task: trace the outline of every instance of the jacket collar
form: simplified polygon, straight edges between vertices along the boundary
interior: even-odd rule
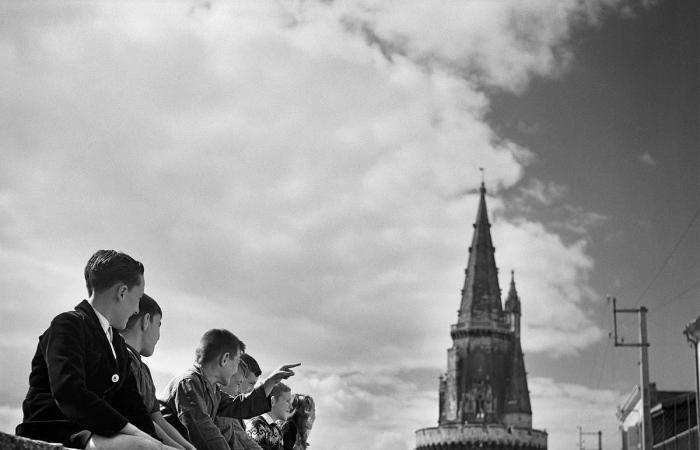
[[[135,357],[138,361],[142,361],[142,359],[140,354],[137,350],[132,347],[125,341],[125,346],[128,352]]]
[[[213,394],[217,394],[218,387],[216,384],[212,384],[207,377],[202,368],[200,364],[194,363],[192,368],[192,372],[197,374],[203,381],[204,385],[206,386],[207,390]]]
[[[82,300],[75,308],[75,310],[83,313],[92,321],[94,325],[101,327],[100,321],[99,320],[92,305],[86,300]]]
[[[92,327],[102,336],[101,340],[103,348],[108,354],[112,355],[112,349],[113,347],[117,357],[116,362],[113,357],[110,358],[113,362],[115,368],[122,366],[121,362],[126,355],[122,355],[117,343],[121,338],[118,332],[113,332],[113,342],[111,346],[106,334],[105,333],[93,307],[87,300],[82,300],[74,309],[86,316],[91,323]]]

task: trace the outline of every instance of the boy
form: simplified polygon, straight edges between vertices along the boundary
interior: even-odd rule
[[[283,365],[247,396],[231,397],[221,392],[219,385],[228,385],[233,374],[237,371],[241,355],[245,349],[245,345],[228,330],[214,329],[206,332],[202,337],[195,353],[196,358],[194,366],[182,375],[171,380],[159,399],[162,405],[163,416],[199,450],[231,450],[228,443],[215,423],[216,416],[221,416],[237,418],[249,418],[270,410],[270,401],[268,397],[274,386],[282,380],[294,375],[292,369],[300,364]]]
[[[283,383],[280,383],[273,388],[271,395],[271,410],[267,413],[256,417],[248,423],[247,432],[258,444],[264,450],[283,450],[283,442],[281,429],[276,422],[285,420],[289,417],[291,410],[291,389]]]
[[[161,449],[164,445],[155,438],[155,430],[137,390],[135,380],[129,369],[127,350],[123,340],[114,330],[124,328],[130,315],[138,312],[145,285],[143,265],[126,254],[110,250],[99,250],[87,262],[84,272],[89,301],[83,300],[74,310],[57,315],[39,340],[29,379],[29,389],[23,404],[24,421],[16,429],[17,435],[40,440],[62,443],[65,447],[100,449]]]
[[[165,420],[160,412],[160,406],[155,396],[155,386],[148,366],[142,361],[141,357],[150,357],[154,352],[155,346],[160,338],[160,331],[162,320],[162,310],[156,301],[145,293],[141,298],[139,304],[139,313],[130,317],[125,328],[121,333],[127,346],[130,368],[135,377],[137,386],[145,406],[154,424],[157,435],[168,445],[185,450],[196,450],[182,435]]]
[[[261,370],[256,360],[245,352],[241,357],[238,371],[233,376],[229,385],[221,388],[223,392],[234,397],[241,395],[247,395],[253,390],[258,379],[261,374]],[[261,450],[260,446],[246,433],[245,426],[242,420],[225,417],[216,417],[216,423],[224,436],[229,442],[231,450]]]

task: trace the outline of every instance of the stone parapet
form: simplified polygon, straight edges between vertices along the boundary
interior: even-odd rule
[[[49,443],[42,441],[33,440],[12,435],[6,433],[0,432],[0,450],[73,450],[56,443]]]
[[[525,428],[509,427],[497,424],[487,425],[467,424],[463,425],[448,425],[421,429],[416,431],[416,450],[447,449],[462,449],[483,448],[506,449],[538,450],[547,448],[547,433],[543,431]]]

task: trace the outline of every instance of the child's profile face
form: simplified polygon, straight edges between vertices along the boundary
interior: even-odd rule
[[[155,346],[160,338],[160,332],[162,315],[157,314],[146,318],[145,316],[140,320],[147,320],[149,321],[148,325],[143,334],[143,347],[141,353],[145,357],[151,356],[154,352]]]
[[[233,375],[230,379],[229,384],[225,386],[224,391],[232,395],[236,395],[240,394],[240,382],[244,379],[245,375],[243,367],[239,363],[239,369]]]
[[[273,397],[272,407],[270,413],[271,416],[276,420],[286,420],[290,416],[291,412],[291,398],[292,400],[291,392],[282,392],[277,398]]]
[[[258,378],[254,373],[250,372],[242,379],[239,385],[239,393],[243,394],[247,394],[251,392],[254,388]]]

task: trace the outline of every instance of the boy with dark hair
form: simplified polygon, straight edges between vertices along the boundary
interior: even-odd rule
[[[223,392],[234,397],[241,395],[247,395],[253,390],[258,379],[262,372],[256,360],[245,352],[241,357],[238,371],[232,377],[229,385],[220,387]],[[223,435],[229,442],[231,450],[261,450],[261,447],[246,433],[245,426],[242,419],[237,419],[226,417],[216,417],[216,423]]]
[[[139,313],[130,317],[125,328],[121,333],[127,346],[130,368],[136,379],[136,383],[147,411],[153,421],[157,435],[167,444],[173,447],[188,450],[196,450],[183,436],[164,419],[160,411],[160,406],[155,395],[155,386],[148,366],[142,361],[141,356],[148,357],[154,353],[155,346],[160,338],[160,331],[162,320],[162,310],[156,301],[145,293],[140,299],[139,308]]]
[[[248,423],[247,432],[252,439],[264,450],[283,450],[283,439],[281,430],[276,421],[285,421],[289,416],[291,412],[291,389],[283,383],[280,383],[273,388],[270,395],[271,399],[271,408],[269,412],[254,418]]]
[[[232,397],[222,392],[219,385],[228,385],[233,374],[237,372],[241,355],[246,347],[237,337],[227,330],[214,329],[206,332],[202,337],[195,353],[196,357],[194,366],[179,377],[173,378],[159,398],[161,402],[163,416],[199,450],[230,450],[229,444],[215,423],[216,416],[221,416],[245,419],[268,411],[271,405],[268,397],[274,386],[282,380],[294,375],[293,368],[300,364],[283,365],[247,396]]]
[[[237,388],[238,394],[247,394],[251,392],[255,386],[256,383],[262,372],[257,361],[249,354],[245,353],[241,355],[241,366],[244,371],[239,370],[234,376],[239,383]]]
[[[137,313],[145,285],[143,265],[126,254],[110,250],[99,250],[89,260],[84,271],[89,300],[82,301],[74,310],[57,315],[39,339],[29,379],[29,389],[23,404],[24,420],[16,429],[17,435],[52,442],[60,442],[66,447],[104,449],[161,449],[164,445],[155,438],[155,430],[138,392],[133,374],[129,371],[127,350],[124,341],[113,329],[123,329],[131,315]]]

